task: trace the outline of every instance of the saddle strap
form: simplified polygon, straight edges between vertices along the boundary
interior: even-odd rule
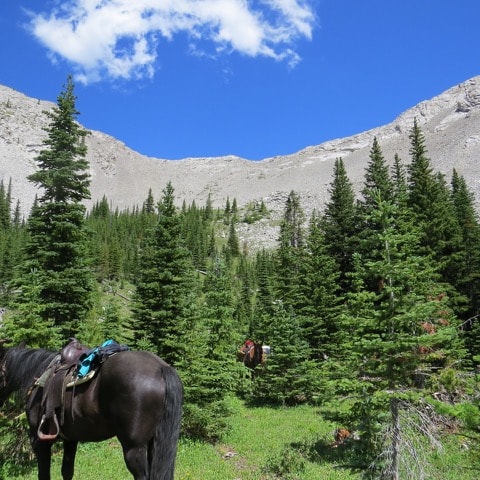
[[[60,354],[57,354],[52,360],[49,364],[46,369],[40,377],[35,381],[34,386],[39,386],[43,388],[45,385],[47,381],[52,375],[53,371],[56,367],[57,365],[60,361]]]

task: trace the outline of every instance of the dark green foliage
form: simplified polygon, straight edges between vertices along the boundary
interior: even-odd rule
[[[230,224],[228,236],[227,240],[226,251],[227,258],[230,259],[240,256],[240,248],[238,236],[236,230],[234,221],[232,220]]]
[[[246,207],[246,211],[243,217],[243,222],[250,224],[254,223],[268,216],[268,211],[266,206],[263,200],[259,204],[257,201],[249,203]]]
[[[5,190],[3,179],[0,183],[0,229],[3,230],[7,229],[10,225],[11,221],[11,179],[9,184],[8,191]]]
[[[251,398],[255,402],[265,402],[282,405],[289,405],[311,401],[318,393],[318,384],[316,380],[316,363],[310,359],[310,350],[308,344],[303,338],[299,323],[294,314],[286,310],[279,301],[273,308],[273,315],[263,319],[264,342],[272,347],[272,353],[268,356],[265,367],[257,367],[253,382]]]
[[[7,191],[4,187],[3,181],[0,182],[0,296],[5,304],[7,303],[11,294],[9,285],[15,276],[15,268],[22,262],[26,237],[25,229],[20,218],[19,207],[19,202],[16,209],[12,215],[11,202],[11,179]]]
[[[33,348],[45,348],[58,349],[62,344],[63,340],[59,326],[54,324],[53,320],[42,318],[43,306],[38,301],[41,290],[41,277],[38,272],[33,270],[27,278],[22,290],[22,297],[16,301],[12,302],[10,306],[12,311],[3,317],[3,333],[0,337],[8,338],[12,345],[17,345],[23,342]]]
[[[304,229],[305,215],[300,203],[300,197],[292,190],[287,199],[283,218],[281,223],[276,262],[276,298],[280,299],[287,308],[292,307],[295,311],[303,304],[302,291],[303,281],[301,277],[302,271],[302,257],[304,256],[305,238]]]
[[[352,270],[352,257],[355,247],[354,240],[356,232],[356,227],[357,217],[353,187],[348,177],[343,160],[340,158],[335,161],[333,176],[334,177],[330,188],[330,200],[327,204],[322,219],[322,228],[329,254],[335,259],[340,271],[339,283],[342,289],[347,290],[349,284],[348,279],[348,275]]]
[[[363,454],[372,461],[384,448],[380,435],[386,424],[391,423],[391,428],[396,428],[399,413],[394,405],[401,400],[416,401],[418,388],[427,388],[439,369],[455,362],[464,355],[458,333],[458,322],[452,313],[448,298],[437,283],[438,276],[425,257],[415,255],[418,238],[410,232],[398,231],[395,208],[388,202],[379,201],[376,209],[372,212],[381,229],[378,233],[378,260],[364,263],[360,257],[356,256],[353,284],[355,288],[347,297],[346,311],[342,321],[344,329],[349,335],[345,335],[341,347],[344,352],[349,352],[351,372],[355,372],[351,385],[353,389],[349,396],[350,407],[343,418],[358,431]],[[365,288],[365,278],[369,278],[369,269],[379,272],[384,281],[381,291],[374,293]],[[391,447],[396,452],[398,435],[393,437]]]
[[[86,132],[82,130],[76,121],[77,111],[75,105],[74,86],[70,77],[64,90],[58,97],[57,105],[52,112],[45,112],[51,121],[46,131],[48,135],[44,142],[46,148],[37,156],[38,170],[28,178],[42,189],[42,195],[33,207],[28,223],[29,238],[26,247],[26,260],[23,266],[23,278],[19,279],[20,302],[31,303],[29,296],[34,290],[28,286],[30,272],[35,269],[38,288],[38,301],[41,306],[39,313],[45,323],[51,322],[60,329],[61,335],[65,338],[76,335],[80,323],[87,315],[91,305],[92,278],[86,261],[84,219],[85,207],[80,203],[89,197],[89,178],[84,139]]]
[[[402,163],[397,153],[394,157],[394,162],[391,170],[391,174],[393,193],[392,199],[395,204],[402,208],[406,208],[408,194],[407,175],[406,167]]]
[[[460,255],[452,266],[451,270],[450,279],[459,292],[467,298],[469,306],[464,315],[467,320],[476,316],[480,310],[480,226],[478,216],[474,206],[474,199],[472,194],[468,189],[464,178],[454,170],[452,177],[452,190],[451,195],[456,218],[460,229],[461,241]],[[475,320],[470,320],[466,325],[469,339],[469,343],[480,345],[480,336],[474,334],[476,327]],[[479,350],[470,348],[471,353],[475,355]]]
[[[25,475],[32,470],[36,462],[28,438],[28,425],[23,413],[23,400],[17,396],[9,399],[2,407],[2,413],[0,416],[0,430],[1,434],[0,447],[0,479],[16,478],[21,475]]]
[[[460,244],[461,240],[460,229],[445,181],[442,175],[434,173],[426,153],[425,141],[423,133],[415,120],[410,136],[411,142],[411,161],[408,180],[409,184],[408,205],[413,215],[413,221],[420,229],[421,236],[419,247],[419,253],[425,256],[430,255],[439,265],[439,270],[444,280],[448,282],[454,274],[455,264],[460,254]]]
[[[238,219],[237,220],[238,211],[238,205],[235,197],[232,204],[230,201],[229,197],[227,197],[226,203],[224,211],[224,221],[225,225],[230,225],[232,219],[235,223]]]
[[[50,123],[46,130],[48,135],[44,142],[46,149],[42,150],[37,158],[39,170],[29,176],[29,180],[44,189],[41,199],[42,203],[60,203],[79,202],[90,197],[89,186],[90,182],[86,157],[87,148],[83,140],[87,133],[75,120],[79,113],[76,109],[73,80],[69,77],[64,91],[58,96],[57,103],[52,112],[44,112],[50,118]]]
[[[112,212],[109,207],[108,200],[104,197],[101,202],[96,204],[87,218],[86,223],[90,233],[88,245],[88,251],[91,258],[92,269],[99,281],[118,281],[126,279],[132,282],[137,275],[139,267],[139,257],[138,252],[147,232],[156,223],[157,215],[147,210],[137,211]]]
[[[358,238],[357,242],[356,253],[361,255],[364,261],[371,261],[376,260],[379,252],[378,236],[383,227],[378,218],[374,213],[378,206],[379,201],[392,203],[394,196],[393,182],[390,176],[388,167],[384,158],[379,143],[375,137],[373,143],[370,153],[370,160],[367,166],[365,174],[365,182],[362,191],[362,195],[357,212],[358,216]],[[374,291],[378,291],[382,279],[378,272],[373,272],[371,278],[365,279],[368,288]]]
[[[37,270],[39,278],[38,283],[41,287],[39,293],[39,301],[42,306],[41,316],[45,320],[51,319],[61,329],[63,336],[67,338],[75,335],[79,326],[79,322],[85,318],[91,305],[92,278],[86,261],[85,242],[83,227],[84,221],[83,217],[84,209],[80,204],[49,203],[38,207],[33,211],[29,219],[28,228],[30,235],[26,250],[27,260],[24,266],[26,273],[25,281],[28,281],[28,271]]]
[[[191,253],[194,266],[198,269],[202,271],[206,269],[210,250],[209,237],[214,233],[210,231],[211,219],[209,218],[213,213],[206,213],[206,209],[198,209],[194,201],[189,208],[182,209],[180,220],[182,236],[185,240],[185,246]]]
[[[152,191],[153,190],[149,189],[148,195],[143,205],[143,207],[142,211],[145,213],[150,214],[154,214],[155,212],[155,203]]]
[[[263,315],[267,315],[272,312],[273,307],[275,300],[274,291],[275,259],[272,253],[262,249],[256,256],[256,271],[257,289],[254,308],[254,316],[253,323],[251,326],[251,333],[254,338],[261,339],[263,335],[263,333],[259,324],[259,318]]]
[[[141,253],[139,277],[137,281],[136,297],[133,329],[136,342],[147,339],[155,348],[156,352],[170,364],[175,365],[182,358],[182,345],[181,338],[185,331],[185,321],[188,314],[188,307],[194,300],[195,283],[192,256],[186,247],[181,228],[180,217],[176,210],[174,203],[174,189],[169,182],[163,192],[163,196],[158,205],[158,221],[146,239]]]
[[[364,187],[362,190],[362,198],[361,203],[367,208],[376,205],[376,198],[379,194],[383,200],[392,200],[394,191],[393,183],[390,177],[389,169],[384,157],[379,143],[375,136],[370,152],[369,161],[365,173],[364,180]]]
[[[338,281],[340,275],[338,266],[335,259],[329,254],[323,231],[320,226],[320,222],[314,212],[311,218],[306,244],[307,244],[302,269],[302,287],[304,294],[304,304],[298,310],[305,336],[311,348],[314,358],[321,359],[333,356],[337,350],[335,339],[339,327],[338,320],[341,305],[343,301]]]
[[[250,337],[254,337],[252,329],[254,322],[254,305],[255,275],[254,268],[251,261],[244,256],[241,256],[237,274],[237,281],[234,285],[234,289],[239,292],[236,299],[235,313],[234,314],[236,322],[236,330],[242,335],[242,339]]]
[[[184,417],[184,429],[193,436],[215,440],[226,430],[226,419],[229,415],[228,398],[233,395],[238,388],[245,373],[243,365],[236,361],[235,353],[237,346],[241,343],[242,337],[234,322],[234,302],[229,275],[225,264],[220,259],[216,259],[206,274],[204,302],[198,311],[198,315],[189,320],[189,330],[183,338],[186,348],[178,367],[184,384],[186,401]]]

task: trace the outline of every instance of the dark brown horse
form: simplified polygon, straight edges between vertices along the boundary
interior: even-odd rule
[[[266,355],[264,351],[264,347],[262,343],[255,342],[251,340],[246,340],[244,344],[240,348],[237,353],[237,360],[243,363],[247,367],[253,370],[259,365],[265,365]]]
[[[97,442],[116,436],[121,444],[126,465],[135,480],[173,480],[175,459],[180,428],[183,394],[182,384],[175,370],[154,354],[141,351],[124,351],[107,358],[93,379],[65,392],[65,405],[59,438],[63,440],[64,449],[62,467],[62,479],[69,480],[73,478],[75,456],[78,442]],[[51,449],[53,441],[39,439],[38,432],[42,414],[41,408],[43,387],[34,385],[58,353],[40,349],[29,349],[22,347],[4,348],[0,344],[0,407],[12,391],[20,391],[24,395],[32,445],[37,458],[39,480],[50,480]]]

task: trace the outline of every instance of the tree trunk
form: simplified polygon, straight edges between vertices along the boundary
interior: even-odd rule
[[[392,422],[392,449],[391,468],[390,468],[392,480],[399,480],[399,473],[400,447],[401,433],[400,429],[399,406],[399,400],[393,396],[390,401],[390,406]]]

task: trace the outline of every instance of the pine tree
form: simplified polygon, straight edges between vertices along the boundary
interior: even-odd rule
[[[239,293],[236,300],[236,307],[235,311],[236,327],[239,332],[246,338],[252,336],[252,330],[254,306],[254,297],[255,281],[253,267],[247,256],[241,255],[237,274],[240,285],[238,288]]]
[[[346,311],[343,320],[343,330],[349,333],[342,336],[341,351],[352,353],[349,362],[351,372],[356,372],[355,377],[350,377],[352,390],[348,396],[353,399],[347,420],[360,434],[360,455],[370,461],[376,457],[376,469],[384,468],[390,472],[398,470],[400,433],[400,405],[418,402],[418,388],[426,388],[440,369],[453,364],[463,355],[462,345],[458,335],[458,321],[452,312],[450,301],[438,281],[438,275],[427,257],[416,255],[416,245],[420,240],[414,229],[399,230],[396,207],[390,202],[378,201],[377,209],[372,213],[381,228],[378,233],[379,256],[374,261],[365,261],[357,254],[353,276],[354,290],[347,296]],[[369,271],[377,272],[384,279],[382,289],[377,293],[369,291],[365,286],[364,279],[370,276]],[[384,450],[385,427],[394,434],[389,437],[389,465],[383,465],[378,455]],[[384,478],[399,478],[396,476],[388,476]]]
[[[227,197],[225,206],[224,211],[224,224],[226,225],[230,225],[231,219],[232,210],[230,201],[229,197]]]
[[[409,186],[408,193],[408,205],[413,215],[414,223],[419,226],[422,234],[419,251],[420,255],[429,255],[438,263],[440,272],[444,281],[454,284],[453,278],[455,274],[456,264],[461,254],[461,240],[460,229],[455,214],[450,194],[443,175],[434,173],[427,155],[423,133],[415,120],[414,125],[410,134],[411,146],[410,150],[411,160],[408,182]],[[457,303],[462,304],[462,299],[458,298]]]
[[[419,222],[427,223],[431,214],[430,208],[435,197],[435,193],[436,189],[434,175],[427,153],[425,143],[425,138],[415,118],[413,127],[409,135],[411,143],[410,150],[411,162],[409,166],[409,176],[408,180],[409,188],[409,205],[414,212]]]
[[[252,392],[252,400],[261,403],[266,402],[281,405],[290,405],[311,401],[318,392],[318,385],[316,379],[317,370],[315,361],[310,360],[311,354],[307,341],[303,337],[302,331],[298,320],[290,308],[288,312],[280,301],[273,306],[273,317],[268,325],[265,325],[265,341],[272,349],[272,353],[268,358],[264,368],[258,367],[253,381]]]
[[[462,259],[461,263],[457,263],[457,272],[455,286],[468,297],[470,306],[467,316],[472,316],[477,314],[480,309],[480,223],[475,207],[474,197],[468,188],[465,179],[454,170],[452,177],[452,199],[457,220],[461,231]]]
[[[352,270],[352,256],[354,249],[353,241],[356,233],[356,212],[355,197],[352,185],[348,177],[343,160],[339,157],[335,162],[333,177],[334,177],[330,187],[330,200],[326,205],[321,224],[329,254],[335,259],[339,268],[340,272],[339,284],[344,291],[348,290],[349,283],[348,279],[348,275]]]
[[[75,335],[81,321],[85,319],[91,305],[92,280],[86,260],[85,245],[86,235],[84,227],[85,217],[85,208],[81,202],[90,197],[88,166],[86,155],[87,149],[84,140],[86,133],[75,120],[78,114],[75,104],[74,86],[70,76],[64,90],[59,96],[57,104],[51,112],[46,112],[51,122],[46,129],[47,137],[44,141],[45,149],[41,151],[37,158],[38,170],[27,178],[42,189],[42,195],[34,205],[28,222],[29,240],[26,249],[27,260],[22,270],[27,274],[22,280],[28,283],[30,270],[37,269],[40,288],[38,301],[41,306],[41,316],[44,321],[52,320],[54,325],[60,328],[61,335],[66,338]]]
[[[393,193],[393,183],[390,176],[389,169],[384,157],[378,141],[375,136],[369,156],[369,161],[366,168],[364,179],[364,187],[362,190],[362,199],[361,204],[365,205],[367,208],[372,205],[375,207],[376,203],[376,198],[378,194],[385,200],[391,200]]]
[[[466,335],[466,344],[472,359],[475,365],[480,364],[480,322],[479,318],[480,304],[480,225],[477,213],[475,209],[473,194],[469,191],[464,178],[454,170],[452,177],[452,199],[456,216],[461,232],[461,257],[455,266],[454,286],[464,295],[468,298],[468,308],[464,314],[464,328]]]
[[[231,377],[238,369],[234,353],[238,345],[242,340],[242,336],[235,323],[234,314],[234,295],[231,278],[226,265],[221,259],[216,258],[207,273],[204,285],[204,302],[202,312],[202,321],[207,328],[210,339],[204,350],[207,356],[219,363],[219,375],[222,370],[225,376],[222,381],[225,396],[235,390],[235,380]]]
[[[191,256],[181,235],[181,226],[180,219],[174,204],[174,190],[170,181],[163,191],[163,196],[158,205],[159,216],[158,221],[150,235],[146,240],[141,253],[141,269],[136,291],[134,334],[137,344],[147,341],[165,361],[174,365],[181,359],[183,346],[182,337],[185,331],[185,323],[189,304],[193,302],[193,295],[195,286],[193,265]]]
[[[148,192],[148,195],[143,205],[143,210],[145,213],[149,213],[151,214],[155,213],[155,205],[154,198],[152,193],[152,189],[150,188]]]
[[[257,288],[257,293],[255,299],[253,319],[250,334],[252,338],[258,341],[265,341],[266,327],[271,321],[274,305],[276,299],[274,290],[275,276],[275,261],[274,254],[264,249],[257,253],[255,266],[256,270]]]
[[[211,193],[209,193],[207,199],[203,213],[203,217],[204,221],[209,222],[213,220],[213,205],[211,195]]]
[[[407,176],[406,168],[403,164],[398,154],[395,154],[394,159],[394,163],[392,167],[391,174],[392,181],[393,185],[393,200],[395,204],[403,209],[406,206],[408,193]]]
[[[5,230],[10,226],[11,220],[11,203],[10,196],[5,189],[3,179],[0,183],[0,229]]]
[[[458,272],[458,266],[462,261],[463,250],[461,229],[452,199],[452,193],[448,186],[443,174],[437,173],[436,177],[437,185],[437,192],[436,199],[429,228],[431,236],[436,239],[435,250],[435,258],[439,264],[439,269],[443,280],[454,287],[449,293],[452,298],[456,296],[455,300],[458,306],[457,313],[463,310],[467,300],[460,295],[458,291],[454,292],[458,284],[457,278]]]
[[[227,241],[226,250],[227,258],[230,259],[238,257],[240,254],[240,249],[238,236],[236,230],[233,217],[230,223],[228,236]]]
[[[305,301],[304,305],[298,310],[300,320],[314,357],[318,359],[330,358],[337,350],[336,336],[339,326],[337,320],[339,316],[339,309],[343,300],[338,283],[339,275],[339,270],[335,259],[330,256],[320,224],[318,217],[314,211],[311,218],[306,243],[306,253],[301,274],[303,282],[302,289]]]
[[[182,209],[182,212],[180,216],[181,230],[181,234],[185,240],[185,245],[191,253],[195,267],[200,270],[205,270],[208,259],[208,226],[210,225],[210,221],[206,221],[202,210],[197,208],[195,202],[191,203],[190,207]]]
[[[301,273],[305,245],[304,230],[305,215],[300,203],[300,197],[293,191],[291,191],[286,202],[285,209],[280,227],[279,246],[276,256],[277,260],[276,277],[276,281],[277,297],[287,306],[295,309],[300,307],[303,302],[301,291],[302,284]]]
[[[393,182],[390,176],[389,170],[379,144],[375,136],[370,154],[370,159],[366,168],[364,186],[362,190],[362,198],[359,203],[357,211],[358,219],[357,221],[359,229],[356,250],[362,257],[364,261],[374,259],[378,252],[378,246],[375,241],[381,228],[372,213],[378,208],[378,201],[391,201],[394,195]],[[378,289],[378,285],[381,280],[375,273],[370,279],[366,280],[369,287],[374,291]]]
[[[9,339],[12,345],[17,345],[24,341],[30,348],[43,348],[58,349],[65,340],[59,326],[55,325],[51,319],[43,318],[43,305],[37,302],[42,288],[40,282],[41,278],[38,271],[32,270],[22,288],[22,295],[11,303],[11,312],[4,318],[3,333],[2,335]]]
[[[80,202],[90,197],[89,186],[90,182],[86,157],[87,149],[84,139],[87,134],[76,121],[78,114],[75,103],[74,86],[71,76],[69,76],[65,89],[59,96],[57,100],[57,105],[52,112],[45,112],[51,121],[46,130],[48,137],[43,141],[47,148],[41,151],[37,159],[39,170],[29,176],[29,180],[45,190],[41,198],[41,203],[51,202],[55,203],[66,202]]]

